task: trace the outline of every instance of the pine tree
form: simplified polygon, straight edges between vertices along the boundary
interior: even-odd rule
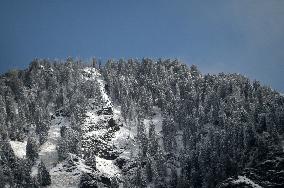
[[[148,140],[147,138],[145,126],[142,118],[141,115],[138,115],[138,120],[137,118],[138,123],[137,128],[137,138],[139,145],[139,149],[141,150],[143,158],[144,156],[145,158],[147,153],[148,147]]]
[[[155,126],[151,120],[149,127],[149,143],[148,150],[149,156],[153,156],[154,157],[157,153],[158,147],[159,147],[157,139],[157,136],[155,130]]]
[[[59,160],[63,160],[67,157],[68,153],[79,154],[81,154],[81,142],[79,133],[71,128],[62,127],[61,132],[62,136],[58,144],[58,152]]]
[[[176,138],[175,140],[176,132],[176,128],[172,117],[167,115],[164,115],[163,121],[162,124],[162,128],[164,136],[163,139],[164,147],[165,151],[172,154],[175,153],[176,149]]]
[[[86,165],[87,165],[91,166],[95,171],[96,169],[96,156],[94,151],[92,150],[87,152],[86,153],[84,156],[85,161]]]
[[[32,135],[28,138],[26,148],[26,154],[27,158],[31,160],[31,161],[35,161],[35,160],[38,156],[38,146],[35,138],[34,135]]]
[[[15,183],[13,170],[14,170],[17,165],[17,160],[15,155],[12,149],[10,144],[6,141],[1,141],[3,142],[0,142],[0,170],[3,174],[3,177],[1,174],[0,179],[0,183],[6,185],[6,184],[11,186],[12,187],[13,187]]]
[[[38,181],[41,186],[46,186],[51,184],[51,178],[49,173],[46,168],[44,163],[42,162],[44,161],[41,161],[38,167]]]

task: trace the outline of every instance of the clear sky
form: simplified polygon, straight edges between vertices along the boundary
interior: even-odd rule
[[[197,0],[193,1],[185,0],[76,0],[0,0],[0,73],[13,68],[25,68],[35,58],[65,58],[69,56],[85,59],[95,57],[104,59],[115,58],[140,58],[145,57],[160,58],[177,58],[188,64],[196,64],[203,73],[233,72],[242,73],[250,78],[259,80],[264,84],[268,85],[284,93],[284,0]]]

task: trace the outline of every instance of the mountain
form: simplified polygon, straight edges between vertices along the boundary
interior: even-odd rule
[[[26,70],[12,70],[0,76],[0,187],[149,187],[283,187],[284,183],[283,163],[284,97],[272,89],[238,74],[202,75],[195,65],[190,67],[175,60],[161,60],[155,61],[150,59],[109,61],[103,66],[94,59],[91,65],[69,58],[65,61],[34,60]]]

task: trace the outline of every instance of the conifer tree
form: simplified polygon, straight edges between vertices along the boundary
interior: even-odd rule
[[[26,148],[26,154],[27,158],[31,160],[31,161],[35,161],[35,160],[38,156],[38,146],[34,135],[32,135],[28,138]]]
[[[38,181],[41,186],[46,186],[51,184],[51,180],[50,175],[46,168],[44,163],[42,162],[44,161],[41,161],[38,167]]]

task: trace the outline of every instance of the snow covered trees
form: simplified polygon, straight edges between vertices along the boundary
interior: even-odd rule
[[[177,60],[153,60],[145,58],[140,61],[131,59],[127,61],[122,59],[118,61],[112,60],[108,61],[101,71],[104,76],[106,83],[105,88],[115,104],[120,105],[122,116],[127,124],[137,131],[137,145],[139,149],[139,157],[130,160],[136,160],[135,182],[136,186],[145,186],[150,184],[156,187],[170,186],[199,187],[215,187],[219,181],[236,174],[247,166],[253,166],[274,153],[281,152],[279,135],[284,134],[284,98],[269,88],[261,86],[258,81],[252,83],[246,78],[237,74],[202,75],[195,66],[188,67]],[[0,175],[4,174],[0,182],[0,186],[6,183],[12,185],[30,181],[14,171],[13,168],[24,174],[25,161],[19,160],[13,155],[7,141],[12,140],[22,141],[27,139],[26,157],[33,162],[38,156],[37,148],[46,141],[51,119],[50,114],[67,117],[71,122],[71,127],[62,128],[58,151],[60,160],[64,160],[68,153],[81,154],[81,140],[82,132],[81,128],[88,99],[95,99],[92,108],[101,103],[101,92],[98,86],[98,82],[91,79],[92,73],[82,71],[83,64],[69,57],[65,63],[46,60],[34,60],[28,69],[23,71],[12,71],[0,77],[0,138],[6,151],[1,151],[1,166]],[[154,123],[146,124],[144,120],[152,118],[158,108],[162,111],[162,125],[159,129],[159,136]],[[86,163],[95,169],[96,162],[92,151],[86,151]],[[13,182],[8,182],[7,177],[12,178]],[[43,166],[42,174],[46,173]],[[92,65],[97,66],[95,60]]]
[[[172,117],[170,116],[164,115],[164,118],[162,124],[164,139],[164,148],[167,153],[171,154],[175,153],[177,145],[176,144],[176,138],[175,138],[177,130],[176,131],[177,126],[175,126],[175,122],[174,122]]]
[[[20,159],[16,157],[9,142],[7,141],[2,141],[0,144],[0,185],[4,187],[8,186],[13,187],[19,187],[23,186],[24,187],[28,187],[33,185],[31,180],[30,173],[31,165],[29,161],[25,159]]]
[[[80,146],[81,146],[79,133],[75,130],[71,128],[62,127],[61,130],[61,139],[59,142],[58,152],[59,160],[64,160],[68,155],[68,153],[79,154],[80,154],[81,151]]]
[[[139,139],[142,144],[141,155],[152,153],[156,143],[150,136],[146,139],[143,126],[143,119],[151,116],[152,106],[157,106],[163,111],[162,136],[165,164],[172,173],[168,173],[168,178],[172,179],[171,183],[175,184],[175,179],[179,179],[179,184],[185,186],[202,187],[214,187],[218,181],[235,174],[241,169],[248,165],[253,165],[251,155],[256,156],[262,152],[255,150],[262,144],[259,138],[266,134],[271,135],[270,145],[279,145],[279,131],[283,132],[279,125],[283,125],[283,98],[269,88],[263,87],[257,82],[252,83],[246,78],[237,74],[202,75],[194,64],[189,68],[175,60],[160,60],[156,62],[145,58],[141,62],[132,60],[116,62],[112,61],[107,63],[103,70],[113,100],[122,105],[122,114],[127,121],[130,113],[129,106],[134,104],[136,114],[140,114],[140,120],[137,124]],[[159,164],[150,157],[151,162],[146,165],[146,172],[153,174],[152,166]],[[175,169],[180,163],[184,164],[180,174],[175,174]],[[179,135],[183,137],[182,147],[176,142]],[[136,172],[142,176],[143,167]],[[216,171],[214,176],[210,165]],[[154,129],[150,127],[149,134]]]

